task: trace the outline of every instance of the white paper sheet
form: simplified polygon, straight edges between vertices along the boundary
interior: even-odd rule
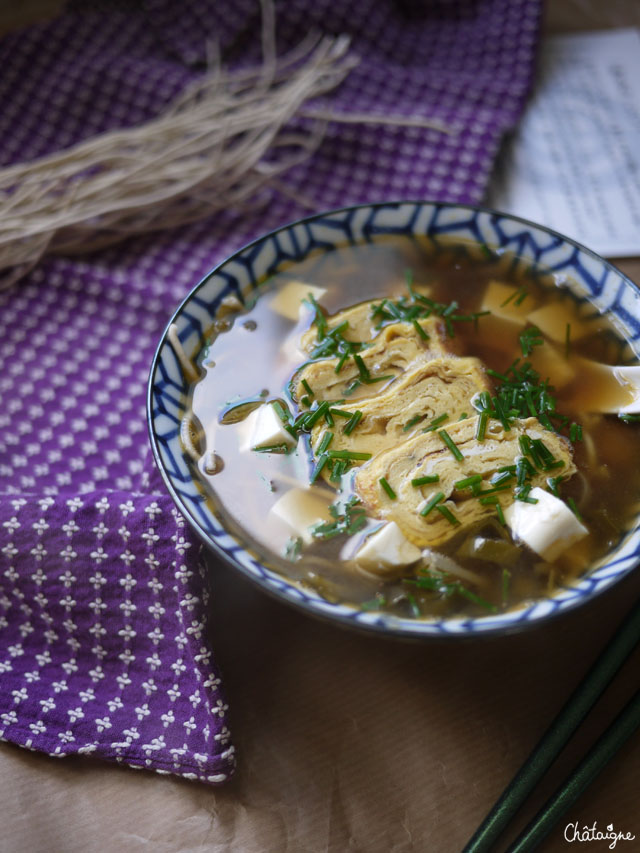
[[[488,206],[539,222],[579,241],[600,254],[610,257],[640,255],[640,33],[633,28],[548,37],[542,44],[536,89],[515,136],[501,155],[487,198]]]

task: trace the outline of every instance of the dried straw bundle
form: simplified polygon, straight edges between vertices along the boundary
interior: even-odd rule
[[[275,176],[310,154],[319,144],[327,120],[416,124],[447,131],[440,123],[422,119],[338,115],[303,108],[304,103],[337,87],[357,61],[347,54],[348,41],[345,37],[309,39],[284,58],[275,59],[273,12],[270,2],[263,2],[263,63],[260,68],[226,71],[214,60],[212,71],[187,88],[160,116],[138,127],[106,133],[36,161],[0,169],[0,286],[6,286],[24,275],[45,252],[89,251],[142,232],[177,226],[244,202]],[[295,115],[313,118],[307,131],[287,131],[287,125]]]

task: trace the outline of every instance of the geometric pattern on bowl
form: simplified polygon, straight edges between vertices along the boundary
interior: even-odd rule
[[[493,616],[415,620],[378,612],[365,612],[347,605],[330,603],[261,564],[238,540],[225,530],[194,483],[190,467],[180,448],[180,425],[188,385],[167,334],[170,324],[175,324],[182,347],[190,358],[198,354],[203,336],[224,297],[233,294],[239,297],[257,288],[258,283],[292,261],[302,260],[313,250],[330,250],[337,246],[374,241],[378,235],[426,235],[437,242],[439,236],[480,243],[515,254],[522,263],[539,265],[563,278],[578,300],[589,301],[606,313],[638,353],[640,346],[640,292],[625,275],[593,252],[548,228],[490,210],[446,203],[398,202],[355,206],[321,214],[286,225],[245,246],[215,268],[192,290],[175,312],[159,344],[151,368],[148,388],[147,415],[153,453],[166,485],[178,507],[205,544],[269,592],[307,611],[365,630],[413,638],[453,635],[483,634],[517,630],[587,601],[630,572],[640,561],[640,525],[637,521],[610,553],[572,585],[560,588],[552,595],[515,611]]]

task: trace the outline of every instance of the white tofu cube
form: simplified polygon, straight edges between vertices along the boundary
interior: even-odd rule
[[[569,335],[570,341],[575,341],[590,333],[597,331],[598,327],[595,322],[589,323],[577,319],[568,305],[558,304],[544,306],[530,313],[528,319],[530,323],[536,326],[549,338],[559,343],[566,343],[567,325],[570,325]]]
[[[291,446],[297,444],[296,440],[285,428],[284,424],[272,404],[268,403],[257,407],[241,424],[241,449],[246,450],[273,445],[284,444]]]
[[[421,550],[407,540],[397,524],[393,521],[385,524],[368,537],[355,555],[355,561],[368,571],[384,571],[391,568],[397,568],[409,565],[416,562],[421,556]]]
[[[568,548],[588,534],[587,528],[579,521],[571,510],[563,501],[541,488],[537,487],[530,491],[530,496],[538,501],[535,505],[517,500],[504,510],[505,519],[510,527],[514,538],[522,541],[547,561],[552,561]]]
[[[317,301],[326,293],[326,289],[321,287],[298,281],[290,281],[279,289],[271,300],[270,307],[275,311],[290,320],[296,322],[299,318],[301,310],[309,310],[303,301],[310,293]]]
[[[314,540],[309,528],[317,523],[330,520],[329,501],[318,494],[308,489],[294,488],[288,491],[272,506],[270,511],[287,525],[294,535],[301,537],[305,544],[309,544]]]

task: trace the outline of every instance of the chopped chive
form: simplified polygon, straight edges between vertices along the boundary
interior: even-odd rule
[[[406,597],[411,609],[412,614],[414,618],[419,618],[421,615],[421,611],[414,596],[410,593],[406,593]]]
[[[534,504],[535,504],[539,501],[537,499],[529,497],[530,492],[532,487],[531,484],[526,484],[522,486],[515,489],[515,499],[519,501]]]
[[[412,299],[415,299],[416,294],[413,288],[413,284],[414,280],[413,276],[413,272],[410,268],[406,268],[404,272],[406,285],[410,295]]]
[[[386,493],[391,500],[396,500],[396,494],[385,478],[383,477],[379,479],[379,483]]]
[[[416,425],[424,416],[419,414],[409,420],[402,428],[403,432],[408,431],[412,427]]]
[[[316,480],[325,466],[328,460],[327,454],[323,452],[319,456],[316,464],[311,475],[310,482],[312,485]]]
[[[422,477],[412,479],[410,484],[414,487],[419,487],[425,485],[434,483],[439,482],[439,474],[433,475],[426,475]]]
[[[328,509],[334,521],[324,522],[313,525],[310,529],[313,536],[317,538],[327,539],[343,533],[350,535],[366,526],[366,515],[364,509],[360,504],[360,500],[354,496],[341,508],[339,504],[332,504]]]
[[[618,415],[619,420],[620,420],[627,424],[640,422],[640,415],[636,415],[623,413]]]
[[[505,606],[507,602],[508,598],[511,575],[511,572],[507,569],[503,567],[502,576],[502,605]]]
[[[449,416],[445,413],[437,417],[430,422],[429,426],[424,429],[423,432],[435,431],[439,426],[447,420]]]
[[[328,401],[324,401],[319,404],[317,409],[310,413],[305,423],[305,429],[311,429],[316,422],[325,415],[328,410],[330,405]]]
[[[459,582],[455,583],[456,591],[461,596],[466,598],[473,603],[491,612],[495,612],[496,608],[494,605],[482,598],[464,586]]]
[[[571,497],[567,498],[567,503],[570,508],[578,520],[581,521],[583,520],[574,499]]]
[[[542,345],[544,342],[541,331],[535,326],[529,326],[523,330],[519,337],[520,342],[523,355],[527,357],[533,352],[534,347]]]
[[[370,375],[369,371],[360,355],[354,353],[353,358],[357,366],[360,377],[363,381],[367,381]]]
[[[484,243],[480,244],[480,249],[485,256],[489,260],[494,260],[495,258],[494,252],[490,249],[488,245]]]
[[[487,374],[504,382],[510,382],[506,375],[494,370],[491,368],[486,368],[486,372]]]
[[[413,319],[412,324],[414,328],[418,334],[421,339],[427,342],[430,338],[427,332],[423,328],[417,319]]]
[[[468,488],[481,483],[483,479],[481,475],[472,475],[454,483],[454,489],[460,490]]]
[[[440,501],[444,499],[444,493],[438,492],[428,501],[420,512],[420,515],[423,517],[427,516]]]
[[[462,412],[458,420],[460,421],[468,418],[468,413],[466,412]]]
[[[274,400],[272,404],[276,412],[284,424],[288,424],[290,421],[290,416],[289,414],[278,400]]]
[[[514,472],[508,471],[503,471],[495,474],[491,477],[489,481],[490,485],[495,486],[501,486],[505,484],[515,476]]]
[[[555,460],[554,456],[541,439],[533,439],[532,442],[542,460],[545,469],[556,461]]]
[[[438,503],[434,508],[438,511],[449,521],[449,523],[455,526],[459,525],[460,523],[459,519],[453,514],[449,508]]]
[[[381,596],[364,602],[360,605],[360,609],[364,611],[369,611],[376,610],[380,609],[386,605],[386,599]]]
[[[518,294],[518,290],[515,290],[501,303],[500,307],[504,307],[508,305],[509,303],[515,299]]]
[[[444,443],[449,449],[454,457],[458,462],[463,461],[464,457],[463,455],[455,443],[446,430],[442,429],[437,432],[438,435]]]
[[[311,292],[309,292],[303,302],[307,302],[315,313],[314,321],[317,327],[317,339],[319,342],[324,339],[328,328],[326,318],[316,300]]]
[[[288,559],[294,561],[298,560],[301,554],[303,541],[301,537],[290,537],[285,546],[284,556]]]
[[[506,527],[506,522],[501,504],[497,502],[496,507],[496,514],[501,525]]]
[[[332,463],[331,470],[330,481],[335,483],[339,483],[342,476],[344,472],[347,468],[349,463],[345,460],[338,460]]]
[[[486,409],[479,414],[476,432],[475,439],[480,442],[485,439],[486,429],[489,417],[489,413]]]
[[[474,493],[476,496],[489,495],[494,495],[501,492],[509,490],[511,487],[509,483],[504,483],[488,489],[484,489],[475,491]]]
[[[350,435],[359,423],[363,416],[363,411],[357,410],[346,424],[343,429],[343,434]]]
[[[336,450],[334,451],[328,451],[328,456],[335,459],[354,460],[370,460],[372,455],[371,453],[342,450]]]
[[[287,453],[291,448],[291,446],[285,443],[280,444],[257,446],[252,448],[255,452],[266,453]]]
[[[349,350],[342,353],[334,370],[335,374],[340,373],[346,361],[350,356],[351,354]]]
[[[318,456],[324,453],[333,439],[334,433],[327,430],[323,435],[321,440],[316,451]]]
[[[514,305],[519,307],[527,297],[528,293],[524,287],[523,287],[520,294],[515,300]]]
[[[562,475],[555,477],[550,477],[546,480],[549,490],[554,495],[559,498],[558,485],[566,478]]]
[[[582,440],[582,427],[580,424],[573,422],[570,427],[570,441],[574,442],[578,440]]]
[[[302,379],[301,383],[305,389],[309,397],[312,398],[315,396],[314,393],[306,379]]]
[[[526,434],[519,436],[518,441],[521,450],[523,454],[527,455],[530,450],[530,437]]]
[[[349,396],[355,392],[355,390],[363,383],[359,379],[355,379],[344,391],[345,395]]]
[[[305,395],[300,399],[301,404],[309,408],[311,406],[311,402],[310,398],[306,395]]]
[[[479,500],[480,504],[485,505],[498,505],[499,501],[498,497],[494,495],[484,497],[480,497]]]
[[[355,413],[343,410],[336,408],[331,408],[330,411],[332,415],[337,416],[348,419],[351,419]]]

